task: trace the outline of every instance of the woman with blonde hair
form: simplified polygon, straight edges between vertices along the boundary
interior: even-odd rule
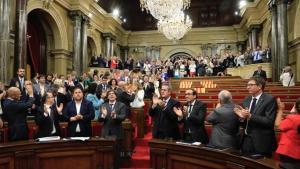
[[[140,108],[144,106],[145,105],[144,100],[144,93],[145,95],[143,88],[143,87],[140,83],[136,83],[133,85],[137,86],[136,93],[134,101],[130,103],[130,106],[134,108]]]

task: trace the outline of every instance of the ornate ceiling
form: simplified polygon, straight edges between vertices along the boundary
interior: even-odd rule
[[[228,26],[239,23],[241,19],[240,17],[235,15],[235,11],[237,11],[238,7],[238,0],[191,0],[191,6],[186,12],[191,18],[193,22],[193,28],[201,27],[220,26]],[[120,12],[120,16],[127,19],[122,25],[126,30],[138,31],[145,30],[153,30],[157,29],[157,20],[152,17],[151,15],[141,11],[140,7],[139,0],[99,0],[99,5],[105,10],[110,13],[116,8],[118,8]]]

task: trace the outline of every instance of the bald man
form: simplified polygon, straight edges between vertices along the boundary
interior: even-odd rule
[[[234,110],[235,106],[232,102],[232,96],[230,92],[226,90],[222,90],[218,95],[219,103],[216,109],[208,115],[206,120],[211,123],[212,123],[213,126],[211,136],[209,143],[210,146],[223,149],[224,148],[233,148],[237,149],[238,147],[238,136],[237,138],[239,131],[239,119],[237,115],[235,114]]]
[[[29,97],[27,101],[20,101],[21,96],[21,92],[19,88],[15,87],[10,87],[7,91],[8,98],[4,100],[3,105],[4,119],[8,122],[9,134],[8,132],[9,141],[27,140],[28,138],[28,131],[27,120],[28,110],[31,109],[35,100],[33,94],[33,89],[32,85],[30,81],[26,81],[28,82],[25,82],[25,89]]]

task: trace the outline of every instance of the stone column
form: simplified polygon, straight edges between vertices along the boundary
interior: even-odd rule
[[[8,54],[8,47],[10,35],[9,27],[9,23],[10,17],[9,18],[10,10],[9,0],[1,0],[0,3],[0,19],[1,17],[0,24],[0,67],[0,81],[6,83],[8,83],[9,79],[8,78]]]
[[[121,53],[121,58],[123,61],[127,61],[128,58],[129,48],[128,46],[122,46],[120,47]]]
[[[273,81],[279,81],[279,77],[281,72],[279,67],[278,60],[278,41],[277,16],[277,8],[275,0],[270,0],[268,6],[269,4],[269,9],[271,13],[271,32],[272,40],[271,38],[272,44],[271,48],[272,70],[272,77]]]
[[[81,54],[82,63],[81,66],[82,64],[82,69],[83,71],[87,71],[88,63],[89,63],[87,49],[87,29],[89,22],[89,17],[85,15],[82,16],[82,17],[81,40],[82,49]]]
[[[287,16],[287,6],[288,0],[277,0],[277,22],[278,28],[277,26],[278,34],[278,56],[278,60],[279,68],[281,69],[288,65],[288,41]]]
[[[111,39],[111,45],[110,52],[110,56],[114,56],[114,48],[115,42],[116,40],[112,38]]]
[[[18,68],[26,68],[27,60],[27,10],[26,12],[27,4],[27,0],[16,0],[16,10],[15,29],[15,44],[14,42],[15,49],[15,54],[14,52],[15,60],[14,58],[15,71],[13,72],[16,72]]]
[[[72,66],[70,66],[72,62],[71,52],[63,49],[54,49],[56,50],[52,50],[51,53],[52,58],[54,58],[54,68],[55,72],[59,75],[66,75],[68,73],[68,69],[71,70],[72,70]]]
[[[73,70],[75,70],[79,76],[80,75],[82,74],[82,70],[81,63],[82,65],[81,58],[81,54],[82,56],[81,49],[82,49],[81,46],[81,32],[82,24],[81,26],[82,18],[82,13],[79,11],[70,11],[70,13],[69,14],[73,21],[73,58]]]
[[[253,49],[256,49],[257,45],[257,30],[256,29],[252,29],[251,32],[252,41],[252,45]]]
[[[249,48],[252,49],[253,49],[252,42],[252,36],[251,32],[252,31],[248,32],[248,38]]]
[[[105,40],[105,46],[104,57],[109,58],[112,56],[109,54],[111,54],[110,49],[111,51],[111,34],[109,33],[104,33],[103,36]]]

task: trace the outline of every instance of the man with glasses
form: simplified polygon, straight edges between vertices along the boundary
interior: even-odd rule
[[[265,80],[260,77],[253,77],[248,80],[247,86],[250,96],[245,99],[243,103],[243,108],[236,108],[235,112],[240,118],[244,120],[244,130],[245,128],[243,139],[242,137],[241,149],[244,154],[257,157],[260,156],[265,156],[269,157],[272,156],[272,152],[276,147],[276,141],[274,127],[274,121],[275,123],[277,105],[274,97],[268,94],[264,93],[265,84]]]
[[[183,108],[183,110],[179,109],[176,107],[173,108],[175,113],[176,113],[179,118],[180,122],[183,122],[184,126],[184,134],[183,139],[188,142],[200,142],[205,145],[208,141],[208,137],[205,129],[204,122],[207,110],[206,105],[206,104],[197,99],[197,93],[196,91],[192,89],[188,89],[185,93],[185,98],[187,102],[186,104]]]
[[[101,105],[99,117],[99,122],[103,122],[103,126],[102,131],[101,133],[103,137],[110,136],[116,137],[119,140],[123,139],[124,135],[123,137],[122,121],[124,121],[126,117],[126,106],[124,103],[117,101],[117,97],[116,92],[115,90],[109,90],[107,94],[108,100],[108,102],[106,102],[102,105]]]
[[[150,108],[149,114],[153,119],[154,122],[152,136],[153,134],[153,138],[157,138],[161,139],[170,138],[176,140],[180,138],[179,130],[178,125],[178,117],[176,113],[174,111],[174,107],[180,107],[180,103],[176,100],[172,98],[171,97],[171,90],[168,84],[163,84],[161,88],[161,95],[162,99],[159,98],[155,95],[152,100],[153,100],[153,104],[151,110]]]

